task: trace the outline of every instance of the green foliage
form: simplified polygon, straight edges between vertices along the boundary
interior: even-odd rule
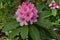
[[[52,30],[48,30],[51,36],[56,38],[57,34],[56,32],[51,29]]]
[[[39,16],[40,19],[45,18],[51,16],[51,12],[49,11],[43,11],[39,13],[40,15],[39,14],[40,18]]]
[[[38,26],[40,34],[41,34],[41,37],[45,37],[46,40],[51,40],[53,38],[51,37],[56,37],[57,33],[51,29],[49,30],[45,29],[47,28],[40,27]]]
[[[60,19],[58,19],[55,23],[59,24],[60,23]]]
[[[30,26],[29,29],[29,34],[32,38],[34,40],[41,40],[40,37],[40,36],[39,32],[37,28],[33,26]]]
[[[16,21],[17,20],[13,20],[9,22],[7,22],[4,26],[4,27],[2,31],[5,32],[10,30],[13,29],[17,28],[19,25]]]
[[[52,10],[52,15],[55,16],[57,15],[57,10],[55,9]]]
[[[36,3],[36,8],[37,8],[39,13],[43,10],[46,6],[47,5],[43,4]],[[43,6],[43,7],[42,8],[42,6]]]
[[[28,35],[28,28],[29,27],[25,26],[21,28],[21,34],[20,32],[22,39],[26,39],[26,38]]]
[[[60,4],[59,0],[55,0],[58,6],[59,4],[60,6]]]
[[[24,26],[25,27],[20,27],[13,30],[12,31],[9,35],[9,39],[16,37],[15,36],[20,34],[23,40],[24,39],[28,36],[28,27]]]
[[[16,28],[18,29],[14,29],[9,35],[9,39],[13,38],[18,34],[20,33],[21,29],[22,28]]]
[[[47,27],[51,27],[52,25],[52,23],[47,19],[41,19],[35,24],[46,27],[47,26]],[[47,24],[48,24],[49,25],[47,25]]]

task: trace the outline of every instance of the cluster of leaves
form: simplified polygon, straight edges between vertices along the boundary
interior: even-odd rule
[[[21,3],[21,1],[18,0],[17,2],[16,0],[2,0],[2,1],[0,1],[0,27],[4,28],[1,30],[6,33],[6,35],[8,35],[8,37],[9,39],[13,39],[16,35],[19,35],[20,38],[21,40],[23,39],[24,40],[27,38],[27,35],[30,40],[42,40],[42,39],[51,40],[52,38],[57,38],[57,33],[53,30],[54,27],[56,27],[56,26],[59,27],[60,26],[60,9],[54,9],[54,10],[52,10],[49,8],[49,6],[48,6],[51,3],[51,0],[48,0],[45,2],[41,0],[42,2],[39,3],[38,0],[34,0],[33,1],[31,0],[31,2],[33,2],[35,5],[38,11],[38,15],[39,15],[38,22],[34,23],[33,25],[24,26],[22,27],[19,25],[19,23],[18,24],[14,16],[14,12],[15,12],[16,8],[20,4],[18,2],[20,2]],[[59,0],[56,0],[56,2],[59,5]],[[23,38],[21,39],[21,38]],[[23,1],[22,1],[23,2]]]

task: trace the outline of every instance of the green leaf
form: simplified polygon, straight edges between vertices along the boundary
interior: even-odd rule
[[[43,18],[48,17],[52,14],[51,13],[50,11],[42,11],[40,14],[40,18]]]
[[[46,27],[51,27],[52,25],[52,23],[47,19],[42,19],[38,20],[39,21],[35,24]]]
[[[59,19],[54,23],[58,23],[59,24],[60,23],[60,19]]]
[[[38,27],[40,33],[42,37],[44,37],[49,40],[49,39],[56,38],[57,37],[57,33],[52,29],[49,30],[44,27]]]
[[[3,3],[1,1],[0,5],[0,9],[4,8],[3,7]]]
[[[59,19],[54,22],[51,23],[54,25],[60,25],[60,19]]]
[[[43,4],[36,3],[36,7],[39,13],[43,10],[42,9],[46,7],[46,6],[47,5]]]
[[[16,21],[17,20],[11,20],[11,21],[6,23],[4,26],[3,30],[1,31],[5,32],[10,30],[13,29],[17,28],[19,25]]]
[[[40,37],[40,36],[39,32],[37,28],[33,26],[30,26],[29,29],[29,34],[33,40],[41,40]]]
[[[20,32],[22,39],[25,39],[28,35],[28,26],[23,26],[21,30],[21,34]]]
[[[3,17],[3,14],[1,10],[0,11],[0,21]]]
[[[57,5],[60,5],[59,2],[60,4],[59,0],[55,0],[55,3],[56,1]]]
[[[15,36],[21,32],[21,28],[16,28],[18,29],[14,29],[9,35],[9,39],[11,39],[15,37]]]
[[[57,10],[56,9],[52,9],[52,15],[55,16],[57,15]]]
[[[48,30],[50,34],[52,37],[56,37],[57,35],[57,33],[51,29],[52,30]]]
[[[59,23],[53,22],[52,21],[52,25],[56,25],[60,25]],[[57,26],[57,27],[58,27],[59,26]]]
[[[51,40],[51,36],[48,31],[45,27],[40,27],[42,26],[39,27],[38,25],[38,27],[41,37],[45,37],[47,40]]]
[[[0,23],[0,29],[2,29],[4,25],[2,24],[4,23]]]

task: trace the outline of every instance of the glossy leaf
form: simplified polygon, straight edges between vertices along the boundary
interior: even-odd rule
[[[56,1],[57,5],[60,5],[59,2],[60,4],[59,0],[55,0],[55,3]]]
[[[35,24],[46,27],[51,27],[52,25],[52,23],[47,19],[39,19],[37,23]]]
[[[18,22],[15,21],[17,20],[13,20],[9,22],[7,22],[4,26],[4,27],[2,31],[5,32],[10,30],[13,29],[17,28],[19,26]]]
[[[51,36],[48,31],[45,27],[38,27],[41,37],[43,37],[47,40],[51,40],[52,37]]]
[[[45,18],[51,16],[51,12],[49,11],[42,11],[40,14],[40,19],[43,18]]]
[[[49,29],[49,32],[51,36],[56,38],[57,34],[56,32],[51,29],[50,31]]]
[[[42,4],[36,3],[36,7],[38,11],[39,14],[43,9],[44,8],[47,6],[44,4]]]
[[[57,10],[56,9],[52,9],[52,15],[55,16],[57,15]]]
[[[22,39],[26,39],[26,38],[28,35],[28,26],[23,26],[21,29],[21,34],[20,32]]]
[[[21,28],[16,28],[18,29],[14,29],[9,35],[9,39],[11,39],[15,37],[15,36],[21,32]]]
[[[39,32],[37,28],[33,26],[30,26],[29,29],[29,34],[33,40],[41,40],[40,37],[40,36]]]

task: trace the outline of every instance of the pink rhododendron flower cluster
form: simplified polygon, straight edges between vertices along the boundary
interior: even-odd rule
[[[38,17],[37,13],[37,9],[33,6],[35,5],[30,2],[23,2],[22,5],[19,5],[17,10],[15,14],[17,22],[19,22],[21,26],[26,25],[28,25],[28,23],[33,24],[35,22],[37,22],[37,17]]]
[[[55,0],[52,0],[51,4],[48,6],[52,9],[58,8],[60,7],[56,4]]]

